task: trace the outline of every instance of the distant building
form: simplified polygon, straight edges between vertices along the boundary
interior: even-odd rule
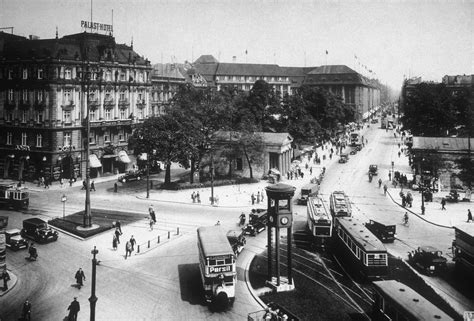
[[[367,119],[380,105],[380,88],[375,81],[370,80],[344,65],[313,67],[281,67],[275,64],[222,63],[218,61],[211,55],[203,55],[194,62],[192,69],[188,70],[188,74],[191,74],[191,82],[199,86],[215,87],[219,90],[226,86],[249,92],[256,80],[264,80],[283,96],[286,94],[293,95],[297,89],[303,85],[313,86],[323,88],[340,97],[344,103],[354,108],[358,120]]]
[[[132,46],[117,44],[112,36],[84,32],[53,39],[24,38],[0,33],[0,176],[5,178],[33,180],[41,176],[55,180],[63,178],[85,177],[85,138],[90,142],[90,173],[93,177],[109,172],[124,171],[132,161],[128,155],[127,142],[135,123],[142,121],[150,113],[151,63],[135,52]],[[84,137],[87,105],[90,110],[90,137]]]
[[[151,92],[151,109],[153,115],[160,115],[164,113],[165,106],[169,105],[171,99],[176,93],[180,85],[186,83],[186,77],[182,74],[186,73],[182,65],[172,63],[163,64],[154,64],[152,69],[151,80],[152,85]]]

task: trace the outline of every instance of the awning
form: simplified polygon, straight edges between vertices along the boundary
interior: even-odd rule
[[[95,168],[102,167],[101,163],[95,154],[91,154],[90,156],[89,154],[89,158],[90,166],[91,168]]]
[[[131,161],[129,157],[126,152],[126,151],[123,151],[123,150],[118,153],[119,159],[121,162],[126,163],[130,163]]]

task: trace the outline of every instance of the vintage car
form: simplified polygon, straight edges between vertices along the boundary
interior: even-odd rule
[[[129,171],[118,177],[118,181],[124,183],[135,180],[140,180],[143,176],[147,176],[141,170],[138,170],[134,171]]]
[[[413,266],[428,274],[436,274],[443,271],[447,269],[447,259],[442,256],[442,252],[435,248],[431,246],[422,246],[412,253],[413,252],[409,252],[408,258],[408,262]]]
[[[21,232],[20,229],[14,228],[15,229],[10,229],[5,231],[6,242],[6,246],[15,251],[21,249],[25,248],[25,250],[28,246],[28,242],[21,236]]]
[[[259,233],[266,229],[267,220],[268,220],[267,210],[265,209],[252,209],[252,210],[249,216],[249,224],[246,225],[243,230],[244,234],[254,236]]]
[[[29,238],[37,242],[41,242],[56,241],[58,238],[58,232],[54,230],[49,226],[47,222],[39,218],[32,218],[23,220],[23,228],[21,231],[21,236]]]
[[[307,203],[308,197],[317,195],[319,190],[319,185],[317,184],[310,184],[312,183],[305,185],[301,188],[300,196],[297,200],[297,204],[302,205],[306,205]]]
[[[369,174],[372,174],[373,176],[378,175],[378,166],[373,164],[371,165],[369,165]]]
[[[246,239],[244,235],[244,231],[242,230],[231,230],[227,232],[227,238],[235,254],[235,255],[239,255],[244,248],[244,247],[246,243]]]
[[[340,156],[339,161],[337,162],[342,163],[346,163],[349,159],[349,155],[346,153],[341,153]]]

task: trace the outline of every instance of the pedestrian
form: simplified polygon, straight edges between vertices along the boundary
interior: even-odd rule
[[[255,203],[255,196],[253,192],[251,195],[251,204],[254,205]]]
[[[115,223],[116,230],[117,228],[118,230],[120,235],[121,235],[123,234],[121,228],[121,223],[118,219]]]
[[[263,204],[264,200],[264,192],[262,189],[261,194],[261,201]]]
[[[47,179],[45,179],[44,183],[44,187],[45,189],[49,189],[49,185],[50,183],[49,178]]]
[[[154,222],[155,224],[156,222],[156,215],[154,210],[153,205],[150,205],[149,210],[149,214],[151,218]]]
[[[446,201],[444,197],[441,199],[441,207],[442,205],[441,210],[446,210],[445,205],[446,205]]]
[[[220,226],[220,221],[218,220],[215,225],[218,226]]]
[[[115,181],[114,186],[114,193],[117,193],[118,191],[118,185]]]
[[[201,203],[200,195],[198,191],[196,194],[196,198],[198,203]]]
[[[87,184],[86,180],[83,180],[83,188],[82,186],[81,190],[86,190],[87,188]]]
[[[126,260],[128,256],[131,256],[132,248],[130,241],[127,241],[125,246],[126,252],[125,258]]]
[[[78,313],[80,310],[80,305],[78,301],[77,302],[77,297],[74,297],[73,301],[72,301],[67,309],[68,311],[69,309],[68,321],[77,321],[77,317]]]
[[[60,184],[60,188],[63,188],[64,181],[62,177],[61,177],[59,182]]]
[[[391,172],[389,172],[388,176],[389,178],[389,180],[390,182],[392,177]]]
[[[379,178],[378,183],[379,189],[381,186],[382,182],[381,178]]]
[[[133,235],[132,235],[129,241],[131,245],[131,251],[134,251],[134,248],[136,244],[136,241]]]
[[[6,291],[8,288],[8,281],[10,280],[10,276],[8,272],[6,271],[8,270],[4,270],[3,274],[2,272],[3,286],[3,291]]]
[[[70,187],[74,186],[73,185],[73,181],[74,183],[73,178],[70,178],[69,183]]]
[[[96,191],[95,186],[95,182],[93,181],[91,182],[91,186],[90,190],[92,191]]]
[[[22,319],[25,321],[30,321],[31,319],[31,308],[32,308],[31,304],[27,298],[23,305],[22,310]]]
[[[401,153],[402,152],[398,151],[398,157],[400,158]]]
[[[81,288],[83,285],[83,280],[84,282],[86,278],[84,273],[82,269],[83,268],[79,268],[75,275],[76,282],[78,289],[82,289]]]
[[[312,175],[312,165],[310,168],[310,175]],[[332,156],[332,153],[331,154]]]
[[[472,222],[473,220],[472,214],[470,210],[471,209],[468,209],[468,213],[467,222]]]
[[[256,203],[259,204],[260,202],[260,191],[257,192]]]
[[[193,193],[191,195],[192,202],[195,203],[196,201],[196,196],[194,190]]]
[[[121,233],[118,227],[117,226],[115,230],[115,234],[117,241],[117,243],[120,244],[120,237]]]
[[[386,195],[387,191],[387,189],[388,189],[386,184],[385,183],[383,187],[384,191],[384,195]]]
[[[149,221],[150,231],[154,230],[153,229],[154,222],[152,218],[150,218]]]
[[[113,238],[112,245],[114,250],[117,250],[117,238],[115,234],[113,234]]]
[[[291,172],[287,171],[287,180],[290,180],[290,173]]]

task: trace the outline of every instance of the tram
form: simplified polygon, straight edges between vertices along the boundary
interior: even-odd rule
[[[373,320],[442,320],[440,321],[455,320],[448,315],[418,293],[403,283],[393,280],[377,281],[373,282],[375,293],[374,291]]]
[[[332,218],[330,214],[327,210],[321,198],[319,197],[308,197],[307,206],[307,224],[310,231],[313,237],[313,243],[316,247],[324,249],[327,247],[329,242],[332,235]]]
[[[29,205],[29,193],[26,188],[16,187],[12,184],[0,184],[0,207],[5,208],[12,208],[16,210],[27,209]]]
[[[352,211],[350,202],[348,196],[343,192],[345,191],[334,191],[330,196],[330,211],[332,216],[335,217],[352,216]]]
[[[455,239],[452,244],[453,254],[453,258],[455,265],[456,270],[466,271],[466,275],[474,276],[474,224],[470,223],[463,223],[465,224],[458,225],[454,227],[455,231]]]
[[[226,306],[233,303],[235,296],[235,287],[237,279],[236,275],[236,257],[232,248],[227,238],[225,230],[219,226],[210,226],[208,227],[200,227],[197,229],[200,272],[206,301],[220,306]]]
[[[347,265],[352,267],[352,270],[356,270],[364,277],[370,279],[375,279],[388,276],[388,256],[386,248],[378,238],[374,235],[360,222],[354,218],[346,217],[336,217],[334,221],[334,227],[333,236],[338,254],[342,261]]]

